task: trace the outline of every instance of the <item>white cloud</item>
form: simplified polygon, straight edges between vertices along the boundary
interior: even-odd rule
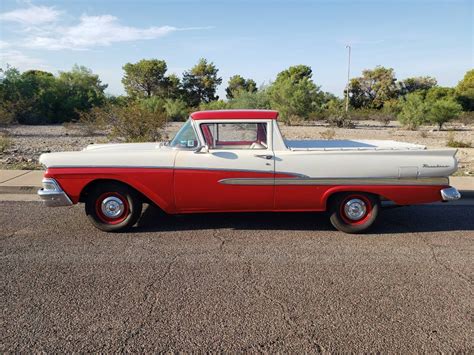
[[[56,27],[47,34],[35,35],[29,37],[25,39],[24,46],[32,48],[37,48],[53,50],[66,49],[87,49],[97,46],[106,46],[116,42],[120,42],[159,38],[168,34],[182,29],[170,26],[139,28],[121,25],[116,17],[110,15],[96,16],[90,16],[82,15],[78,25],[67,27]]]
[[[41,6],[36,6],[32,5],[27,8],[17,9],[9,12],[5,12],[0,14],[0,20],[3,21],[16,22],[25,25],[39,25],[56,21],[59,17],[62,12],[57,10],[53,7]]]
[[[0,40],[0,49],[5,49],[9,47],[10,46],[8,42]]]
[[[66,18],[62,17],[63,12],[52,7],[31,5],[27,7],[0,14],[0,21],[16,22],[21,26],[19,31],[14,30],[17,36],[22,36],[14,41],[15,45],[0,41],[0,48],[25,47],[23,48],[50,50],[84,50],[102,46],[107,46],[115,43],[156,39],[177,31],[208,29],[212,27],[199,27],[179,28],[171,26],[153,26],[144,28],[122,25],[117,17],[110,15],[91,16],[87,15],[81,15],[78,23],[70,25],[70,16],[66,24]]]
[[[23,71],[31,69],[47,69],[47,66],[43,64],[40,60],[36,58],[30,57],[21,52],[17,50],[2,50],[0,53],[0,67],[5,68],[7,64],[19,69]]]

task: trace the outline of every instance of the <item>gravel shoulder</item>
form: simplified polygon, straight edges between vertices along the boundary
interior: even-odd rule
[[[97,135],[84,135],[77,129],[66,128],[62,125],[32,126],[18,125],[6,129],[11,141],[11,147],[0,156],[0,169],[39,169],[38,158],[42,153],[50,152],[80,150],[89,144],[107,143],[111,142],[105,132]],[[425,145],[431,148],[445,148],[449,135],[454,135],[455,139],[474,144],[474,125],[451,124],[444,130],[439,132],[432,127],[423,127],[418,131],[408,131],[401,128],[397,122],[392,122],[387,126],[383,126],[376,122],[370,121],[357,121],[355,129],[331,128],[319,122],[302,126],[281,126],[282,134],[288,139],[321,139],[327,130],[334,130],[334,139],[388,139]],[[459,148],[457,155],[460,162],[458,175],[474,175],[474,148]],[[181,126],[182,122],[174,122],[169,124],[164,131],[163,139],[171,139]]]

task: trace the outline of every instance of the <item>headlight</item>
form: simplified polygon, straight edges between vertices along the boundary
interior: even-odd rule
[[[43,179],[42,182],[43,190],[48,191],[61,191],[57,183],[54,179]]]

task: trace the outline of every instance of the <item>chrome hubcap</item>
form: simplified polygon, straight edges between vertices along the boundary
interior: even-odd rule
[[[344,206],[344,210],[345,214],[349,219],[354,220],[358,220],[362,218],[365,214],[366,212],[366,206],[365,202],[360,199],[355,198],[346,202]]]
[[[116,218],[120,217],[123,213],[125,208],[124,203],[118,198],[114,196],[111,196],[104,199],[101,204],[101,210],[104,215],[109,218]]]

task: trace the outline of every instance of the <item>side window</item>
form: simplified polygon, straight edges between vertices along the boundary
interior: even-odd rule
[[[207,145],[212,149],[265,149],[268,147],[267,142],[267,123],[205,123],[201,125],[201,130]]]

